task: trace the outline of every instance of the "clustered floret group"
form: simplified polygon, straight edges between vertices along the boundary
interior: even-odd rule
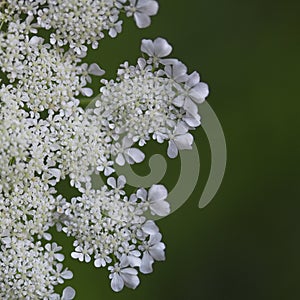
[[[106,31],[112,38],[122,31],[122,22],[119,17],[123,11],[128,17],[133,16],[138,28],[150,26],[150,16],[157,14],[158,4],[153,0],[78,0],[74,1],[50,0],[6,0],[0,2],[0,64],[1,69],[0,108],[0,299],[72,299],[76,296],[73,288],[66,287],[61,296],[55,292],[55,286],[73,277],[72,272],[63,266],[64,255],[60,253],[62,247],[53,242],[49,229],[53,227],[74,239],[72,257],[80,261],[93,262],[95,267],[107,267],[110,272],[111,286],[114,291],[121,291],[123,287],[136,288],[139,283],[138,271],[145,274],[151,273],[153,262],[165,260],[165,244],[161,241],[162,236],[155,222],[147,217],[146,212],[163,217],[170,213],[170,204],[166,201],[168,193],[163,185],[155,184],[148,190],[140,187],[132,194],[126,193],[126,179],[124,175],[115,176],[117,165],[140,163],[146,158],[141,149],[151,138],[159,143],[168,142],[167,154],[171,158],[177,157],[179,150],[191,149],[194,137],[188,132],[201,124],[197,105],[205,100],[208,94],[208,86],[201,82],[198,72],[187,74],[187,67],[177,59],[167,57],[173,49],[163,38],[142,41],[141,50],[144,54],[133,67],[126,62],[120,66],[115,80],[102,79],[100,93],[84,111],[79,98],[93,96],[93,90],[87,86],[94,76],[101,76],[105,73],[95,62],[90,65],[83,62],[90,44],[95,50]],[[65,179],[79,194],[69,199],[58,191],[56,184]],[[92,179],[94,175],[107,177],[107,182],[98,188],[93,186]],[[48,38],[43,38],[39,35],[44,29],[49,32]]]

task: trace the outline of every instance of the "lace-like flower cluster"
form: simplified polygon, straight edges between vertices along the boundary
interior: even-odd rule
[[[0,49],[0,62],[2,69],[10,83],[14,85],[13,94],[18,96],[17,102],[21,106],[25,106],[32,111],[37,112],[48,110],[59,111],[57,110],[62,109],[70,114],[73,107],[78,106],[78,99],[76,98],[80,93],[87,96],[91,96],[93,92],[90,88],[85,87],[90,79],[90,74],[99,76],[105,73],[96,63],[87,68],[87,64],[81,64],[81,58],[77,57],[73,51],[66,51],[56,46],[52,47],[49,43],[45,43],[43,38],[36,36],[29,37],[32,30],[31,17],[28,17],[22,24],[19,19],[15,22],[10,22],[6,31],[0,33],[1,48]]]
[[[4,11],[8,18],[12,20],[12,15],[24,13],[36,17],[36,27],[51,30],[50,44],[61,46],[67,45],[79,55],[87,51],[87,45],[91,44],[93,49],[98,48],[98,41],[104,38],[104,32],[108,32],[109,36],[114,38],[121,32],[123,20],[119,20],[120,12],[125,11],[128,17],[133,16],[136,23],[139,28],[143,28],[149,26],[151,22],[150,16],[156,15],[158,8],[158,3],[153,0],[87,0],[83,1],[43,0],[7,0]]]
[[[72,258],[89,263],[92,259],[95,267],[107,267],[110,273],[111,286],[114,291],[121,291],[123,287],[136,288],[139,283],[138,273],[148,274],[153,271],[153,262],[165,260],[165,245],[158,227],[148,215],[167,216],[170,212],[170,204],[166,201],[168,194],[166,187],[159,184],[153,185],[147,190],[140,186],[135,192],[128,193],[125,176],[116,176],[116,165],[141,163],[145,157],[142,148],[151,138],[159,143],[168,142],[167,154],[171,158],[177,157],[179,150],[190,149],[194,138],[189,132],[201,124],[197,106],[208,96],[208,86],[201,82],[198,72],[187,74],[187,67],[177,59],[167,57],[173,49],[163,38],[142,41],[141,50],[143,54],[134,67],[125,62],[120,67],[115,80],[102,79],[102,87],[94,102],[84,110],[81,106],[79,96],[90,97],[94,92],[86,86],[96,76],[102,76],[105,72],[95,63],[88,65],[84,61],[89,43],[95,49],[106,31],[114,38],[121,30],[120,12],[124,11],[127,16],[133,16],[138,27],[142,28],[150,25],[150,16],[156,15],[158,8],[157,2],[152,0],[100,0],[96,1],[6,0],[0,5],[0,68],[1,72],[0,103],[0,299],[72,299],[76,296],[73,288],[67,286],[60,297],[55,291],[55,286],[73,277],[73,273],[63,266],[64,255],[60,253],[62,247],[53,242],[49,230],[53,227],[74,238]],[[77,190],[77,196],[68,198],[56,185],[63,180]],[[41,38],[39,32],[44,29],[49,30],[49,38]],[[93,183],[94,178],[100,182],[104,176],[107,181],[96,188]]]
[[[67,287],[64,291],[61,298],[54,290],[54,286],[64,283],[64,280],[73,278],[73,274],[67,268],[63,269],[63,265],[60,262],[64,260],[64,256],[58,252],[62,249],[55,243],[43,245],[40,241],[34,243],[26,239],[22,240],[13,236],[14,237],[7,237],[2,239],[1,248],[0,265],[1,269],[0,278],[0,293],[1,299],[65,299],[63,300],[73,299],[75,291],[72,287]]]
[[[106,185],[102,186],[100,190],[93,190],[88,184],[85,189],[81,189],[82,196],[73,198],[70,203],[66,203],[64,208],[67,218],[62,229],[67,234],[75,237],[74,247],[75,247],[72,257],[81,261],[90,262],[93,257],[95,267],[104,267],[108,265],[111,272],[111,286],[113,290],[120,291],[124,285],[134,289],[139,283],[137,268],[142,272],[146,274],[152,272],[152,265],[155,259],[159,261],[164,260],[164,252],[165,246],[161,241],[161,235],[158,228],[153,221],[145,219],[144,212],[150,209],[161,215],[167,215],[169,212],[169,205],[165,200],[167,196],[167,190],[161,185],[153,185],[150,189],[148,195],[144,189],[139,189],[136,194],[127,195],[123,189],[126,182],[124,176],[120,176],[117,180],[113,177],[109,177]],[[123,280],[119,269],[126,268],[128,275],[128,279],[123,273]]]
[[[142,146],[151,138],[161,143],[169,141],[168,156],[172,158],[176,157],[179,150],[190,149],[193,142],[193,137],[188,131],[200,125],[200,118],[197,105],[203,102],[208,94],[208,86],[201,81],[198,73],[187,74],[187,67],[181,62],[176,59],[163,58],[171,53],[172,48],[163,38],[158,38],[153,42],[149,40],[143,40],[141,50],[149,56],[148,60],[140,57],[136,66],[129,66],[126,61],[118,71],[118,76],[116,80],[101,80],[104,85],[101,89],[100,99],[96,103],[95,113],[106,116],[114,125],[114,134],[123,134],[127,137],[125,141],[129,139]],[[131,144],[123,141],[122,146],[115,147],[115,151],[118,155],[126,150]],[[119,159],[119,164],[125,159]]]

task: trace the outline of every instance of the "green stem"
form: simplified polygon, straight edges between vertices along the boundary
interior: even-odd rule
[[[0,0],[0,9],[1,17],[0,30],[2,30],[3,25],[6,23],[7,19],[7,18],[13,11],[13,10],[8,4],[6,0]]]
[[[5,20],[4,18],[1,22],[0,26],[0,30],[1,30],[5,22]]]

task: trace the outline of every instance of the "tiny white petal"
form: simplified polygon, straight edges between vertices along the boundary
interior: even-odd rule
[[[176,145],[174,141],[172,140],[171,139],[168,143],[168,147],[167,152],[168,157],[173,158],[177,157],[178,155],[178,150]]]
[[[140,150],[136,148],[130,148],[126,150],[126,154],[134,161],[132,162],[138,163],[142,162],[144,160],[145,156],[145,154]]]
[[[124,166],[125,165],[125,161],[124,157],[122,153],[119,153],[116,158],[116,163],[121,166]]]
[[[148,39],[143,39],[142,42],[141,47],[141,51],[147,54],[147,55],[152,56],[154,53],[154,46],[152,41]]]
[[[184,104],[183,108],[189,113],[192,115],[194,115],[198,114],[198,108],[196,104],[190,99],[192,98],[189,98],[187,97]],[[195,99],[195,98],[193,99],[194,101]]]
[[[118,292],[122,290],[124,286],[124,282],[122,278],[119,274],[115,273],[112,278],[111,283],[111,288],[116,292]]]
[[[139,188],[141,189],[138,189],[136,194],[138,198],[139,198],[145,201],[147,197],[147,191],[143,188]]]
[[[149,16],[143,13],[137,12],[134,15],[134,19],[136,23],[139,28],[144,28],[148,27],[151,23],[151,20]]]
[[[159,261],[164,261],[165,259],[165,253],[164,251],[165,247],[164,243],[161,243],[161,242],[152,246],[149,250],[150,255],[156,260]]]
[[[93,63],[89,66],[88,70],[88,73],[92,75],[99,76],[103,76],[101,75],[105,74],[105,71],[100,68],[98,64],[94,63]]]
[[[157,201],[152,203],[151,202],[150,208],[152,213],[153,213],[159,216],[167,216],[170,212],[170,204],[168,202],[164,201]]]
[[[63,291],[62,296],[62,300],[70,300],[74,299],[74,298],[76,294],[75,290],[71,287],[67,286],[69,287],[66,287]]]
[[[65,279],[69,279],[73,278],[73,274],[70,270],[66,270],[62,273],[62,277]]]
[[[150,254],[146,251],[147,252],[144,252],[141,263],[140,270],[143,274],[148,274],[152,272],[153,272],[152,263],[153,265],[154,260]]]
[[[57,260],[61,262],[64,260],[64,255],[60,253],[57,253],[54,255]]]
[[[185,97],[184,95],[179,95],[173,99],[172,103],[176,106],[178,107],[182,107],[184,105]]]
[[[194,86],[200,82],[200,78],[199,73],[195,71],[194,73],[193,71],[193,73],[189,75],[187,82],[186,80],[186,84],[188,87],[192,87]]]
[[[159,185],[155,184],[149,189],[148,196],[149,200],[153,200],[158,201],[166,199],[168,195],[167,189],[162,185]]]
[[[104,261],[100,258],[96,259],[94,262],[94,266],[98,268],[102,267],[102,261]]]
[[[142,226],[142,230],[146,233],[150,235],[151,235],[155,234],[159,232],[159,230],[157,226],[154,221],[150,220],[149,220]]]
[[[112,188],[116,188],[117,185],[116,180],[114,177],[109,177],[107,180],[107,184],[111,186]]]
[[[194,101],[198,103],[202,103],[208,95],[209,93],[209,89],[207,84],[202,82],[200,82],[192,88],[189,93],[189,95]]]
[[[138,286],[140,282],[138,277],[137,274],[138,273],[136,269],[131,268],[127,268],[122,270],[121,269],[121,273],[122,279],[123,279],[126,286],[130,288],[134,289]]]
[[[117,180],[117,184],[120,189],[120,187],[123,188],[125,186],[126,182],[126,177],[124,175],[120,175],[122,176],[119,176]]]
[[[183,135],[176,136],[174,140],[178,149],[181,150],[188,149],[192,149],[193,140],[193,136],[189,133],[187,133]]]
[[[157,14],[158,10],[159,7],[157,2],[156,1],[148,0],[140,0],[137,6],[138,9],[142,11],[146,14],[150,16]]]
[[[93,94],[93,90],[90,88],[85,88],[87,87],[81,89],[81,91],[82,95],[87,97],[91,97]]]
[[[156,38],[154,41],[154,47],[156,51],[156,56],[159,57],[164,57],[169,55],[172,51],[172,46],[168,44],[168,43],[165,39],[161,38]]]
[[[104,170],[104,175],[107,176],[108,176],[115,172],[115,170],[111,167],[106,167]]]

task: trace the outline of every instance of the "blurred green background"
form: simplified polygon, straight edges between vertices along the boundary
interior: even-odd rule
[[[86,265],[67,258],[66,263],[74,272],[74,279],[68,283],[77,289],[77,299],[127,299],[134,300],[171,299],[238,300],[245,299],[300,299],[300,230],[299,214],[300,210],[299,195],[299,116],[300,24],[299,19],[300,1],[254,0],[250,1],[236,0],[193,0],[185,1],[161,0],[159,14],[153,18],[152,26],[144,30],[138,30],[131,20],[125,21],[123,33],[116,39],[104,39],[98,51],[91,53],[87,60],[96,61],[107,71],[106,78],[114,77],[118,65],[128,59],[132,64],[140,54],[140,39],[145,38],[165,37],[173,46],[173,55],[186,63],[190,71],[199,70],[203,80],[209,84],[211,92],[208,101],[218,116],[226,137],[228,149],[228,164],[223,184],[212,202],[204,209],[200,210],[197,206],[208,176],[210,164],[210,154],[207,138],[201,128],[194,134],[201,151],[201,172],[198,184],[191,198],[177,211],[170,216],[158,222],[167,246],[167,261],[162,263],[156,263],[152,274],[141,277],[141,285],[134,291],[127,289],[115,294],[110,288],[107,271],[94,268],[92,264]],[[177,180],[170,175],[162,181],[168,185]],[[178,161],[174,161],[174,169],[178,167]]]

